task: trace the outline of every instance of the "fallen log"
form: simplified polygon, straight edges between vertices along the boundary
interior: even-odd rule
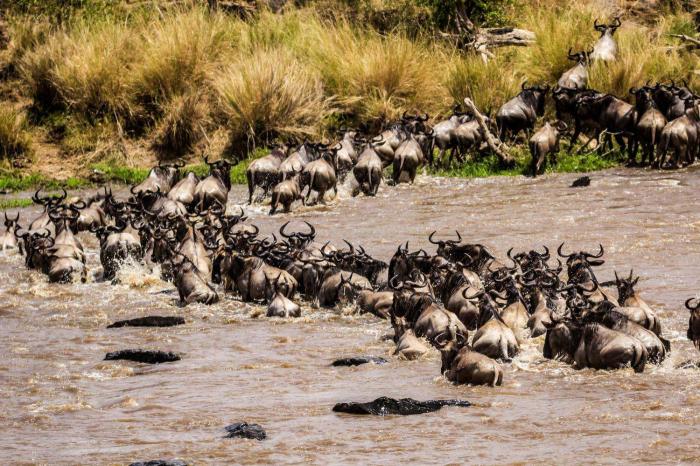
[[[497,156],[502,166],[507,168],[515,166],[515,160],[509,153],[509,148],[492,133],[486,124],[484,116],[479,111],[473,101],[468,97],[463,100],[467,111],[472,113],[475,119],[484,133],[486,142],[489,147]]]

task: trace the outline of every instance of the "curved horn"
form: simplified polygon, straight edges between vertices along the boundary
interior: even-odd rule
[[[479,298],[484,295],[485,291],[483,290],[477,291],[477,293],[471,296],[467,296],[467,291],[471,290],[471,287],[467,287],[462,290],[462,297],[468,300]]]
[[[315,237],[316,233],[316,230],[314,226],[307,221],[304,221],[305,224],[309,227],[310,231],[306,236],[311,237]]]
[[[437,231],[433,231],[429,236],[429,242],[432,244],[439,245],[444,244],[444,242],[438,240],[437,242],[433,241],[433,237],[436,232]]]
[[[348,246],[350,250],[350,254],[353,255],[355,254],[355,250],[352,244],[347,241],[348,240],[343,239],[343,240]]]
[[[692,312],[693,311],[700,309],[700,299],[698,302],[695,306],[692,306],[691,303],[695,298],[691,298],[685,301],[685,307]]]
[[[562,250],[565,243],[563,241],[559,246],[557,250],[558,255],[563,258],[568,258],[572,256],[573,254],[573,253],[568,255],[563,253]]]
[[[598,254],[594,255],[593,254],[585,253],[584,255],[589,258],[601,258],[604,254],[604,249],[601,243],[599,246],[600,250],[599,250]]]
[[[286,238],[290,238],[294,235],[292,234],[286,234],[284,230],[288,225],[291,222],[289,221],[288,221],[284,224],[283,224],[279,231],[281,235],[282,236]]]

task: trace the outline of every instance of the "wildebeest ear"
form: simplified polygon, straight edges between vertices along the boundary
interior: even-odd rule
[[[640,277],[636,277],[632,283],[632,286],[635,286],[638,282]]]
[[[605,261],[603,260],[591,260],[589,261],[588,261],[591,266],[599,266],[603,265]]]

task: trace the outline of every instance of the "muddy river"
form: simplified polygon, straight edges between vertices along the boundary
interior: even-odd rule
[[[700,359],[700,355],[685,337],[689,315],[682,302],[700,292],[700,168],[672,172],[611,171],[593,174],[590,188],[568,188],[575,175],[460,180],[420,177],[415,186],[383,187],[376,199],[342,197],[326,206],[304,208],[292,216],[315,224],[319,241],[348,239],[363,245],[370,254],[388,261],[400,241],[432,251],[426,237],[433,229],[445,234],[458,228],[467,242],[482,242],[502,256],[511,245],[520,250],[547,245],[554,249],[562,240],[579,249],[596,249],[599,242],[605,246],[606,262],[597,275],[603,281],[611,278],[614,270],[640,273],[639,292],[658,312],[674,350],[662,366],[647,366],[646,372],[577,370],[541,357],[542,338],[530,340],[506,370],[503,388],[452,386],[439,375],[440,359],[436,351],[420,361],[406,362],[392,357],[393,344],[385,339],[391,324],[369,316],[355,316],[351,310],[330,311],[305,308],[302,319],[267,320],[262,307],[244,304],[227,295],[219,305],[178,307],[173,286],[133,265],[122,270],[120,286],[89,279],[87,284],[49,285],[45,275],[25,269],[21,257],[0,257],[0,464],[125,464],[139,460],[179,458],[193,464],[272,463],[360,464],[440,463],[700,463],[700,369],[675,369],[683,361]],[[332,413],[331,406],[340,401],[368,401],[380,396],[423,399],[458,398],[474,402],[471,408],[449,408],[419,416],[360,417]],[[122,361],[103,361],[106,352],[128,348],[160,349],[183,353],[182,361],[152,366]],[[150,314],[185,316],[188,324],[178,327],[105,329],[112,321]],[[224,439],[224,426],[239,421],[255,422],[267,429],[268,441]],[[334,358],[372,354],[390,359],[388,364],[341,368],[329,367]],[[248,212],[264,233],[276,230],[289,216],[268,217],[263,207]],[[95,238],[80,234],[89,252],[90,275],[100,269]],[[229,203],[242,202],[246,197],[243,187],[235,187]]]

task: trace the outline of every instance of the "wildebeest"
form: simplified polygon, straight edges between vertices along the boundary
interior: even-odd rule
[[[600,95],[586,95],[581,97],[578,101],[579,106],[578,110],[583,118],[598,122],[599,127],[607,132],[605,143],[600,146],[599,151],[602,153],[606,146],[612,146],[612,140],[610,135],[614,135],[615,138],[623,152],[629,147],[630,152],[635,147],[634,140],[638,115],[634,106],[610,94],[604,94]],[[628,140],[626,143],[625,136]]]
[[[216,303],[219,299],[219,296],[210,284],[208,276],[200,271],[193,261],[185,255],[177,252],[171,260],[170,259],[174,273],[174,283],[178,291],[181,304],[188,304],[195,303],[210,304]]]
[[[325,193],[332,189],[337,197],[336,154],[337,156],[337,149],[330,149],[324,151],[321,157],[308,163],[303,169],[300,176],[300,185],[302,190],[308,186],[308,191],[304,202],[308,203],[312,190],[318,193],[317,202],[325,203]]]
[[[410,133],[407,138],[403,141],[395,151],[393,165],[392,177],[395,185],[400,182],[402,173],[406,173],[410,183],[414,182],[416,175],[417,169],[421,167],[425,162],[425,156],[421,147],[414,134]]]
[[[700,300],[695,299],[691,298],[685,302],[685,306],[690,312],[689,324],[687,334],[687,338],[692,341],[696,348],[700,351]],[[694,300],[697,302],[694,305],[692,304]]]
[[[302,172],[305,166],[310,162],[317,159],[319,156],[319,150],[323,150],[327,148],[327,145],[319,143],[312,143],[305,140],[300,146],[282,161],[279,167],[280,176],[282,181],[297,174]]]
[[[516,96],[501,106],[497,113],[496,118],[499,138],[503,141],[509,137],[515,138],[522,131],[529,133],[534,127],[537,117],[544,114],[546,94],[549,90],[549,85],[527,87],[524,81],[521,86],[521,92]]]
[[[20,227],[19,224],[20,213],[18,211],[14,219],[11,215],[9,218],[6,211],[4,214],[4,220],[5,232],[0,234],[0,251],[11,251],[15,250],[21,253],[24,252],[23,243],[17,240],[15,233]]]
[[[594,28],[602,34],[594,46],[594,49],[590,56],[591,60],[612,61],[617,59],[618,48],[615,40],[613,37],[616,31],[622,24],[619,17],[615,17],[613,23],[607,24],[598,24],[597,18],[594,22]]]
[[[661,140],[661,135],[667,121],[664,115],[657,107],[652,95],[653,90],[645,86],[641,88],[631,88],[629,93],[635,96],[636,100],[636,111],[638,116],[638,120],[636,126],[636,143],[642,147],[641,165],[653,164],[656,158],[655,153],[657,146]],[[636,164],[636,147],[630,154],[630,164]]]
[[[661,363],[664,359],[666,355],[666,351],[670,349],[670,344],[667,340],[663,340],[654,333],[635,322],[631,320],[625,315],[615,310],[615,306],[608,302],[604,302],[588,313],[584,317],[584,322],[596,322],[601,324],[608,328],[619,331],[625,334],[635,338],[643,344],[647,352],[649,362],[654,363]]]
[[[541,174],[545,172],[546,159],[549,154],[551,167],[556,165],[556,156],[559,151],[559,144],[561,133],[567,129],[566,123],[558,121],[553,124],[548,122],[533,135],[529,141],[529,147],[531,155],[531,173],[533,177]]]
[[[200,181],[196,175],[192,172],[188,172],[186,176],[176,183],[173,187],[167,194],[167,198],[175,202],[178,202],[186,206],[190,206],[193,202],[196,187]]]
[[[139,261],[143,256],[143,251],[139,239],[129,232],[125,230],[128,224],[122,223],[115,226],[96,227],[91,230],[98,238],[100,242],[100,261],[103,267],[103,277],[108,280],[114,279],[117,271],[123,262],[129,258],[133,258]]]
[[[570,48],[567,55],[568,59],[576,62],[576,65],[564,72],[558,81],[557,85],[562,88],[575,89],[586,89],[588,82],[588,69],[587,69],[589,57],[593,52],[593,49],[572,54]]]
[[[383,170],[382,160],[376,151],[376,144],[382,144],[383,140],[372,141],[368,142],[360,154],[358,161],[353,170],[353,175],[359,184],[359,188],[366,196],[375,196],[377,192],[383,176],[382,172]]]
[[[435,340],[436,346],[440,350],[442,362],[441,371],[449,381],[460,384],[497,386],[502,384],[503,376],[503,369],[496,361],[485,355],[471,349],[466,343],[465,339],[458,336],[451,338],[444,333],[437,336]]]
[[[266,196],[274,186],[278,184],[282,179],[280,167],[287,155],[285,146],[276,147],[266,156],[252,161],[246,170],[246,174],[249,196],[248,203],[252,205],[254,192],[257,186],[263,189],[263,196]]]
[[[273,215],[276,211],[279,205],[282,205],[284,212],[290,212],[292,203],[300,199],[305,206],[306,202],[302,194],[302,188],[300,184],[300,176],[297,175],[275,185],[272,190],[271,201],[271,207],[268,215]]]
[[[437,162],[442,161],[446,151],[450,149],[450,159],[454,159],[454,154],[457,148],[457,141],[455,133],[456,128],[462,124],[467,122],[470,118],[467,114],[459,111],[459,104],[453,108],[452,114],[445,120],[436,123],[433,127],[435,145],[439,150],[437,157]]]
[[[217,203],[223,206],[227,205],[228,195],[231,188],[231,177],[230,179],[231,164],[225,160],[221,160],[213,162],[209,162],[208,157],[205,156],[204,162],[209,166],[209,175],[198,183],[195,189],[193,203],[195,211],[202,212],[208,209]]]
[[[82,245],[71,229],[70,224],[76,221],[79,216],[79,211],[73,206],[60,206],[49,211],[49,216],[56,228],[56,234],[53,245],[48,251],[49,255],[47,272],[50,282],[67,283],[78,277],[84,282],[87,277],[86,260]]]
[[[147,191],[154,192],[158,191],[166,193],[172,188],[179,178],[179,169],[183,167],[185,163],[179,162],[172,164],[159,164],[158,166],[151,168],[147,177],[140,183],[132,187],[131,194],[138,194]]]
[[[563,319],[547,330],[543,354],[545,358],[560,359],[575,363],[576,368],[617,369],[630,366],[637,372],[643,372],[648,356],[643,344],[637,339],[619,331],[610,329],[598,323],[582,324]]]
[[[698,152],[698,141],[700,141],[700,123],[698,113],[698,109],[693,98],[685,102],[689,109],[685,114],[668,122],[661,132],[661,136],[659,144],[659,152],[655,164],[656,168],[660,168],[664,167],[667,161],[667,156],[669,151],[673,151],[673,156],[672,160],[668,160],[670,168],[677,168],[691,164],[694,160]]]

